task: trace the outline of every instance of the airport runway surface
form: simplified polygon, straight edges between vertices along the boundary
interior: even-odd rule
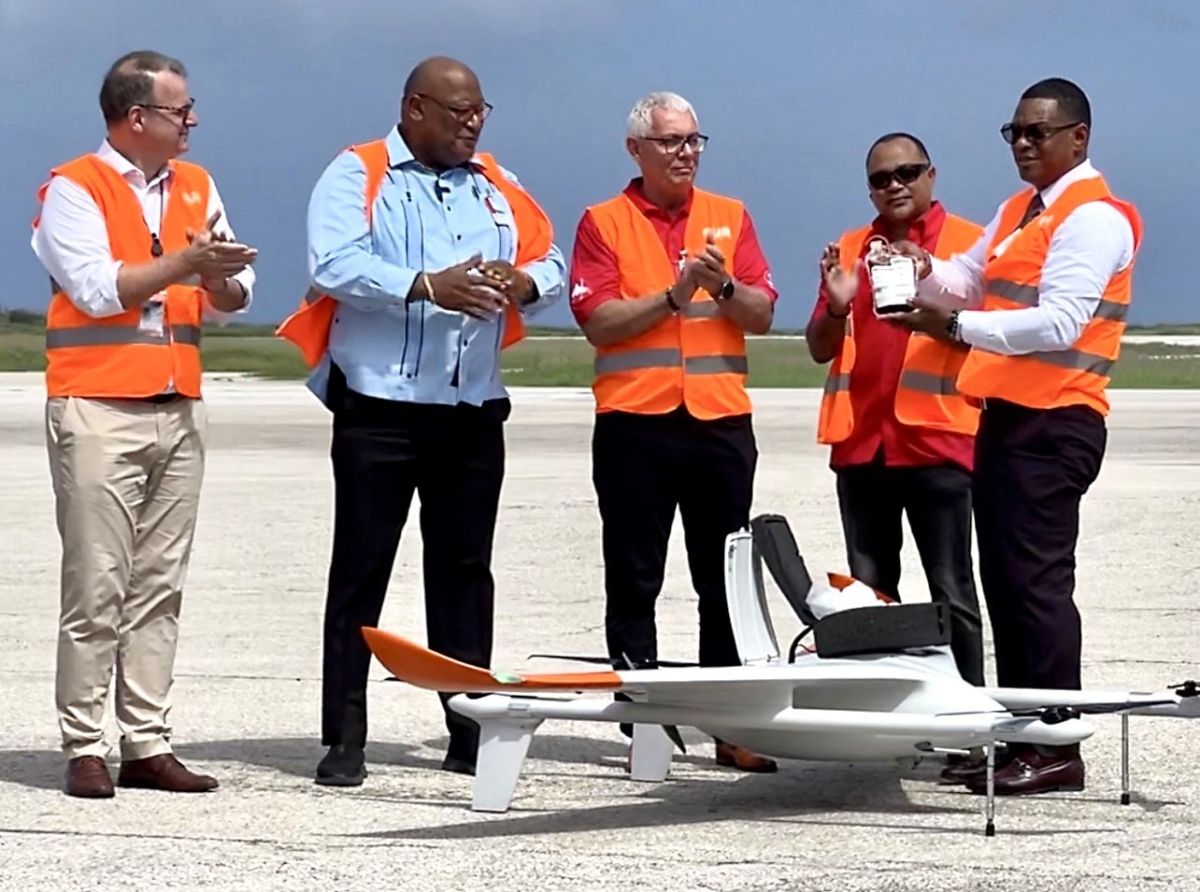
[[[87,802],[64,797],[53,696],[59,551],[43,440],[41,376],[0,374],[0,684],[0,891],[13,890],[428,890],[664,892],[668,890],[921,890],[1200,891],[1200,722],[1132,720],[1134,804],[1119,806],[1119,721],[1106,715],[1085,747],[1089,771],[1087,792],[998,802],[996,839],[983,838],[983,799],[933,783],[938,767],[784,762],[776,776],[747,776],[712,765],[712,747],[693,731],[666,784],[636,785],[624,773],[625,747],[615,726],[547,723],[537,734],[510,814],[470,813],[470,779],[438,771],[446,737],[436,696],[384,680],[376,663],[370,693],[369,779],[361,789],[332,790],[311,783],[318,758],[320,634],[331,517],[328,416],[300,384],[209,378],[210,452],[197,541],[184,604],[172,719],[180,758],[221,778],[220,791],[196,797],[121,790],[113,801]],[[1200,392],[1116,392],[1102,477],[1085,500],[1077,598],[1084,616],[1086,685],[1149,689],[1200,676],[1197,539],[1200,528]],[[592,401],[587,390],[516,391],[508,436],[509,465],[496,544],[498,603],[494,668],[527,667],[536,651],[599,654],[603,649],[602,570],[589,456]],[[755,392],[760,461],[755,510],[787,515],[812,570],[843,570],[841,535],[827,452],[814,442],[816,391]],[[660,611],[661,656],[693,659],[697,616],[677,523]],[[414,505],[381,626],[423,640],[419,536]],[[928,597],[912,542],[906,544],[904,595]],[[800,626],[773,589],[776,629],[789,642]]]

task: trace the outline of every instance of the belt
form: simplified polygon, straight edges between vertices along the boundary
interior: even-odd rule
[[[175,391],[170,393],[162,393],[149,397],[143,398],[142,401],[154,404],[165,404],[181,398],[180,394]]]

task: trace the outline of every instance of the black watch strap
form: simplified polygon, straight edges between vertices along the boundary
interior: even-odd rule
[[[953,310],[950,315],[946,328],[947,335],[953,340],[961,343],[959,319],[960,310]]]

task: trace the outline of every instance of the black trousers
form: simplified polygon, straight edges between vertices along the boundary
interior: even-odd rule
[[[981,616],[973,573],[971,507],[972,476],[960,466],[889,467],[879,462],[837,470],[837,490],[851,576],[898,600],[903,541],[902,514],[906,514],[933,600],[947,604],[951,618],[951,647],[960,673],[967,682],[980,687],[985,682]]]
[[[748,526],[758,451],[749,415],[700,422],[681,408],[664,416],[611,412],[597,414],[593,440],[593,477],[602,523],[602,544],[605,572],[607,649],[614,666],[624,668],[624,654],[638,665],[653,665],[658,658],[655,607],[664,579],[668,541],[677,508],[681,516],[692,583],[699,600],[699,662],[707,667],[740,664],[727,607],[724,580],[724,547],[727,534]]]
[[[419,494],[428,646],[434,651],[482,668],[489,666],[492,649],[494,587],[490,564],[505,458],[503,426],[510,409],[507,399],[477,407],[428,405],[373,399],[346,389],[341,371],[334,368],[330,390],[333,423],[332,460],[335,482],[335,519],[324,628],[322,744],[365,744],[367,736],[367,681],[371,655],[359,630],[378,624],[402,531],[415,492]],[[478,725],[445,707],[450,694],[440,694],[450,737],[449,755],[474,763],[478,741]]]
[[[987,400],[977,437],[974,492],[981,581],[993,629],[998,679],[1000,686],[1079,690],[1081,686],[1081,622],[1073,597],[1075,585],[1075,557],[1081,498],[1098,476],[1108,436],[1102,415],[1082,405],[1039,411],[996,400]]]

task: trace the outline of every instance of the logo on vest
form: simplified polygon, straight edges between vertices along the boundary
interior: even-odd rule
[[[189,191],[182,194],[182,199],[184,203],[190,206],[194,206],[200,202],[200,196],[197,192]]]
[[[703,234],[706,241],[710,238],[714,240],[721,239],[729,240],[732,236],[732,232],[729,226],[723,226],[719,227],[704,227]]]

